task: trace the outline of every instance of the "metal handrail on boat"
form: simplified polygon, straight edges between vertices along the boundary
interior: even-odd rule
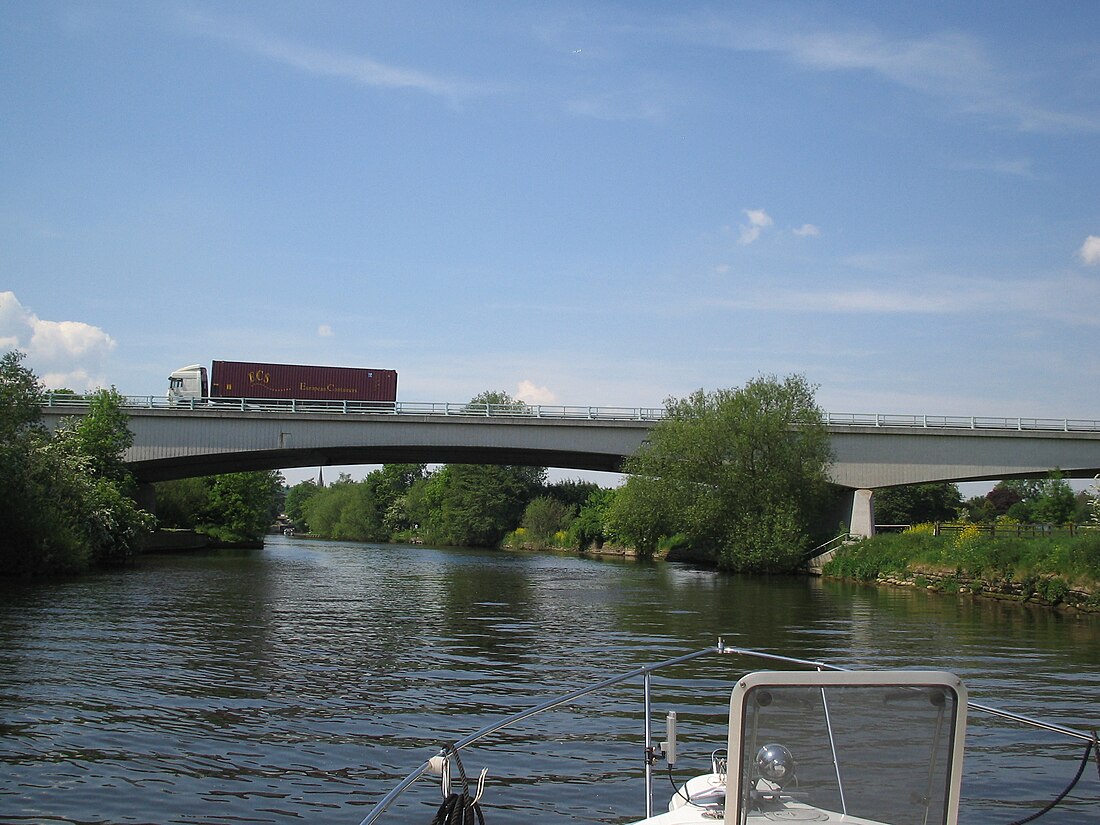
[[[595,692],[611,687],[639,676],[643,677],[645,688],[646,743],[647,754],[651,748],[649,678],[654,671],[695,659],[715,652],[716,648],[710,647],[651,665],[645,665],[576,690],[521,711],[480,729],[440,749],[436,756],[443,756],[450,752],[456,752],[509,726]],[[432,759],[428,759],[404,779],[380,800],[360,825],[370,825],[415,781],[431,769]],[[646,760],[647,790],[651,789],[651,764]],[[647,801],[647,816],[650,809]]]
[[[434,759],[454,753],[521,721],[559,707],[574,700],[641,676],[643,681],[645,757],[645,802],[646,818],[652,816],[652,762],[653,748],[651,718],[650,677],[656,671],[712,654],[733,655],[821,671],[851,672],[856,669],[758,650],[727,645],[719,637],[717,645],[649,665],[641,666],[522,710],[441,747],[437,753],[407,775],[378,802],[359,825],[372,825],[414,782],[432,769]],[[1091,743],[1095,741],[1096,735],[968,700],[968,709]]]

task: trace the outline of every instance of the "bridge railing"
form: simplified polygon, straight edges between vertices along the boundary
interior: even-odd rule
[[[492,417],[501,418],[648,421],[655,421],[665,416],[663,408],[639,408],[608,406],[587,406],[429,402],[383,402],[238,398],[194,398],[183,400],[170,400],[162,396],[123,396],[123,407],[130,409],[214,410],[256,412],[315,413],[358,415],[394,415]],[[43,406],[47,408],[69,408],[75,411],[88,405],[89,397],[67,393],[46,393]]]
[[[447,402],[380,402],[230,398],[171,400],[163,396],[123,396],[124,407],[133,409],[213,410],[237,410],[251,412],[321,413],[355,415],[465,416],[506,418],[576,420],[658,421],[666,416],[663,408],[632,407],[465,403]],[[1100,432],[1100,420],[1043,418],[881,414],[873,413],[826,413],[822,422],[831,426],[928,429],[1022,431]],[[87,406],[88,397],[67,393],[47,393],[43,400],[45,408],[78,408]]]
[[[825,413],[823,419],[827,425],[845,426],[989,430],[1052,431],[1079,432],[1100,432],[1100,420],[1010,417],[916,415],[849,413]]]

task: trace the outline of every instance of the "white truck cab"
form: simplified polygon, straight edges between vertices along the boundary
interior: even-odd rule
[[[167,397],[170,403],[190,402],[194,399],[208,398],[208,384],[207,371],[204,366],[196,364],[179,368],[169,375],[169,385],[167,393]]]

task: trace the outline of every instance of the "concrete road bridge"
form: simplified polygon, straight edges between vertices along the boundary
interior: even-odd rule
[[[470,463],[523,464],[583,470],[615,471],[643,443],[663,409],[639,408],[398,402],[381,408],[354,402],[287,401],[237,399],[172,406],[162,397],[126,397],[125,402],[135,443],[124,457],[139,480],[145,483],[228,472],[336,465],[398,463]],[[833,482],[853,491],[852,531],[867,535],[874,527],[870,490],[904,484],[1039,477],[1058,467],[1067,477],[1092,477],[1100,472],[1100,420],[829,413],[825,415],[835,457],[830,472]],[[56,393],[47,397],[43,416],[50,425],[87,410],[83,398]]]

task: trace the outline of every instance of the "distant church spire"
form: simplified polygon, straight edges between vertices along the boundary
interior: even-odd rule
[[[323,467],[319,467],[317,485],[320,489],[324,487],[323,471]]]

